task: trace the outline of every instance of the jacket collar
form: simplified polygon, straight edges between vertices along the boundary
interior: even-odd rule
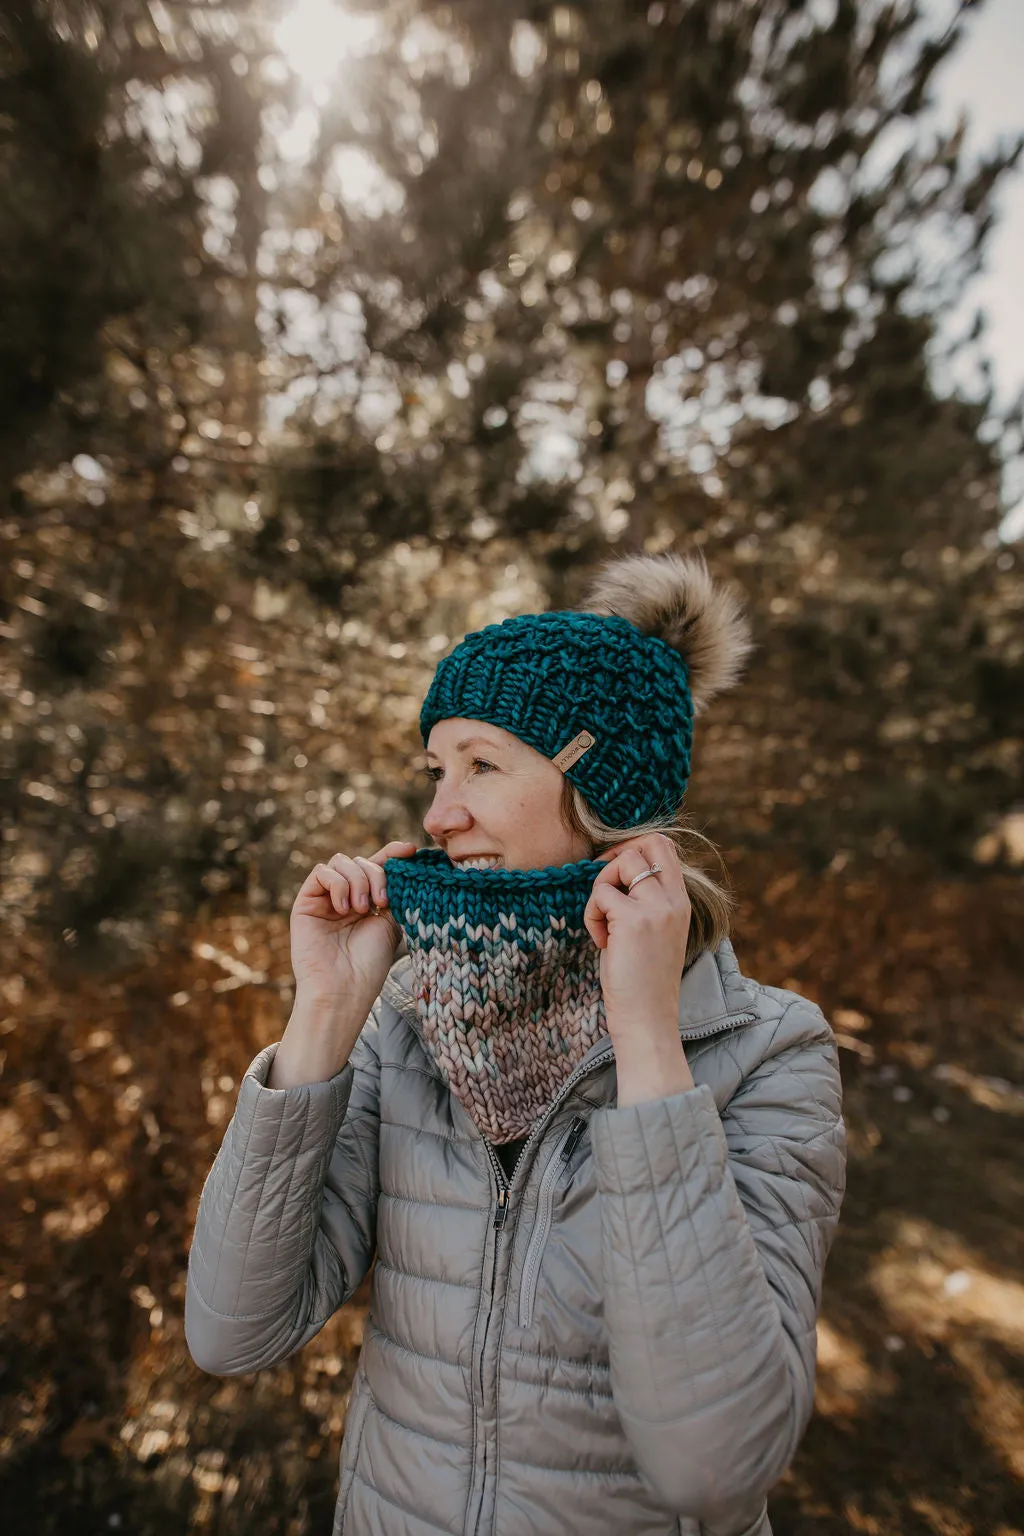
[[[752,1019],[756,1014],[754,996],[749,982],[741,975],[730,940],[726,938],[715,952],[704,951],[682,975],[679,998],[679,1030],[682,1039],[698,1038]],[[410,989],[412,961],[406,948],[404,954],[392,967],[382,989],[384,999],[409,1021],[419,1035],[419,1017]]]
[[[682,1038],[711,1034],[717,1027],[726,1028],[757,1015],[754,994],[750,983],[741,974],[731,942],[725,938],[715,952],[705,951],[684,972],[681,980],[679,1002],[679,1027]]]

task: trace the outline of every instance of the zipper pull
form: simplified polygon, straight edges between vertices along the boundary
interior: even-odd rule
[[[568,1163],[572,1156],[586,1128],[586,1121],[577,1116],[572,1123],[571,1128],[560,1155],[561,1163]]]
[[[504,1226],[507,1216],[509,1200],[509,1193],[507,1188],[501,1187],[498,1192],[498,1199],[494,1217],[493,1226],[495,1231],[500,1231]]]

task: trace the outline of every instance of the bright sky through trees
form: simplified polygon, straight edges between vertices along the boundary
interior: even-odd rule
[[[285,61],[317,100],[323,96],[328,85],[346,59],[358,54],[378,33],[376,17],[351,12],[330,0],[296,0],[280,21],[276,31],[276,43]]]
[[[969,143],[975,154],[1001,136],[1009,137],[1024,130],[1024,4],[1019,0],[986,0],[979,10],[967,17],[966,38],[937,78],[939,114],[947,120],[964,111],[970,123]],[[1024,284],[1020,281],[1024,263],[1024,176],[1019,174],[1003,182],[999,221],[991,237],[985,273],[965,294],[965,309],[983,308],[988,320],[987,348],[1000,398],[1009,400],[1024,388]],[[1011,507],[1002,525],[1003,538],[1010,540],[1024,536],[1024,483],[1006,486]],[[942,10],[936,14],[946,15],[949,0],[942,0]]]
[[[1019,131],[1024,122],[1019,86],[1024,60],[1024,9],[1019,0],[990,0],[967,18],[967,37],[940,78],[937,108],[942,119],[965,111],[971,124],[971,142],[976,154],[997,137]],[[283,60],[305,86],[312,103],[304,106],[280,147],[301,161],[315,136],[318,115],[314,106],[324,106],[334,83],[363,51],[373,48],[380,31],[376,16],[353,11],[333,0],[295,0],[276,27],[275,40]],[[1024,243],[1024,180],[1018,177],[1003,188],[1001,222],[992,240],[987,272],[964,295],[964,312],[982,307],[989,323],[986,345],[1000,399],[1006,400],[1024,386],[1024,293],[1018,280]],[[375,175],[357,156],[358,163],[339,165],[347,201],[366,203]],[[1002,527],[1003,538],[1013,540],[1024,534],[1024,486],[1007,486],[1011,507]],[[948,10],[946,0],[934,0],[936,17]],[[957,329],[970,323],[963,314],[951,319]]]

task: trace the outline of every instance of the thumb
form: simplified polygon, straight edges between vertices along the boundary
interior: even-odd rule
[[[616,912],[616,903],[622,894],[605,882],[597,882],[592,890],[583,915],[583,923],[600,950],[607,947],[609,936],[609,922]]]
[[[592,888],[584,916],[590,913],[606,918],[611,918],[629,910],[631,903],[625,892],[606,882],[599,881]]]

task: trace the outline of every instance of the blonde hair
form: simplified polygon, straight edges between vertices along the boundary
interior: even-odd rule
[[[561,814],[568,828],[590,842],[595,855],[625,840],[655,833],[661,833],[674,844],[685,887],[691,904],[691,915],[685,963],[689,965],[704,951],[713,951],[729,935],[734,899],[725,882],[727,876],[724,860],[715,845],[692,825],[682,808],[667,819],[655,818],[629,828],[614,828],[601,821],[579,789],[565,778],[562,789]],[[708,852],[713,856],[723,877],[722,884],[709,874],[703,862]]]

